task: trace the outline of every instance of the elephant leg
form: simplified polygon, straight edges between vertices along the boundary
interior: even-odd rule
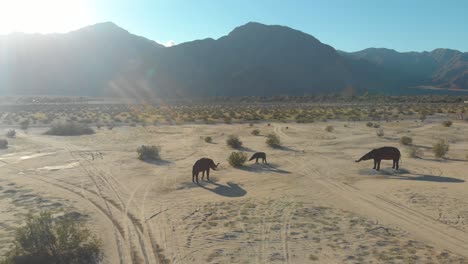
[[[207,174],[207,181],[210,181],[209,174],[210,174],[210,170],[208,167]]]
[[[399,170],[399,160],[396,160],[395,164],[396,162],[396,170]]]
[[[202,173],[202,178],[200,179],[204,180],[205,174],[205,169]]]
[[[256,164],[258,164],[258,156],[256,159]]]
[[[378,161],[374,160],[374,164],[373,169],[376,169],[377,162]]]
[[[195,175],[196,181],[196,183],[199,183],[199,173],[198,171]]]
[[[381,160],[378,160],[377,163],[377,171],[381,170],[380,169]]]
[[[393,160],[392,169],[395,169],[395,160]]]

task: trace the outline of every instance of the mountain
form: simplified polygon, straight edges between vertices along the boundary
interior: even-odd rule
[[[325,93],[340,93],[351,94],[367,90],[374,93],[397,94],[411,91],[428,92],[409,88],[421,86],[468,90],[468,54],[448,49],[439,49],[429,52],[399,52],[388,49],[372,48],[350,53],[339,51],[308,34],[284,26],[266,25],[251,22],[236,28],[227,35],[218,39],[206,39],[183,43],[172,47],[165,47],[153,41],[132,34],[112,23],[108,22],[90,26],[65,34],[50,34],[46,35],[17,33],[0,36],[0,94],[41,95],[121,96],[142,98],[185,96],[189,97],[212,96],[229,96],[290,94],[295,95]]]
[[[62,95],[103,95],[105,87],[114,79],[118,79],[121,74],[126,73],[140,66],[144,58],[162,48],[163,46],[147,39],[133,35],[112,23],[108,22],[90,26],[65,34],[50,34],[46,35],[15,33],[0,37],[0,91],[5,94]]]
[[[155,74],[151,81],[158,89],[158,93],[168,97],[174,94],[189,96],[221,95],[232,96],[247,95],[298,94],[339,91],[348,85],[353,85],[353,80],[342,57],[331,47],[322,43],[313,37],[302,32],[281,26],[268,26],[257,23],[249,23],[235,29],[227,35],[217,40],[209,39],[193,41],[168,48],[154,60]]]
[[[382,48],[371,48],[352,53],[340,52],[345,57],[368,61],[381,68],[394,80],[398,80],[399,86],[403,87],[416,86],[433,86],[442,88],[461,89],[468,89],[468,53],[463,53],[459,51],[447,49],[437,49],[430,52],[398,52],[394,50]]]

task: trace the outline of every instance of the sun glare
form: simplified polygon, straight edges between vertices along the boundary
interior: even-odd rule
[[[38,33],[67,32],[92,23],[94,17],[93,10],[89,1],[85,0],[0,0],[0,34],[5,34],[13,32]]]

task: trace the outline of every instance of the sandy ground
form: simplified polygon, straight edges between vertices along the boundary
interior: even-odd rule
[[[376,129],[367,127],[364,122],[337,122],[306,124],[258,124],[251,127],[246,124],[220,125],[191,125],[148,127],[124,127],[98,130],[95,135],[75,137],[58,137],[42,135],[43,130],[34,129],[11,140],[9,149],[0,151],[0,255],[11,246],[15,227],[22,224],[25,213],[48,209],[60,214],[69,213],[87,222],[103,240],[107,263],[421,263],[468,263],[468,148],[468,124],[459,122],[448,128],[434,123],[407,122],[381,123],[385,133],[383,137],[376,136]],[[239,169],[230,167],[226,159],[232,150],[224,144],[228,134],[239,134],[246,152],[263,151],[267,153],[269,165],[249,163]],[[380,173],[372,170],[372,161],[357,163],[353,161],[371,149],[382,146],[398,146],[403,154],[401,171],[391,170],[391,161],[383,161]],[[191,182],[191,166],[200,157],[209,157],[221,163],[220,170],[211,173],[212,181],[196,185]],[[163,160],[156,163],[142,162],[136,158],[136,148],[144,143],[161,146]],[[407,149],[397,142],[402,135],[409,135],[424,153],[420,159],[408,158]],[[435,160],[429,148],[440,138],[450,141],[450,150],[446,160]],[[265,146],[265,135],[273,132],[280,136],[284,148],[274,149]],[[325,125],[334,125],[334,132],[325,132]],[[255,128],[261,131],[260,137],[249,134]],[[213,143],[204,143],[204,136],[212,136]]]

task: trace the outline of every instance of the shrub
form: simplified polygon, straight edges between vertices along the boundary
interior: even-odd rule
[[[143,145],[137,148],[138,158],[141,160],[160,160],[160,148],[156,146],[152,145],[152,146]]]
[[[379,128],[380,126],[380,124],[376,123],[374,124],[373,125],[374,128]]]
[[[408,149],[408,153],[409,157],[414,158],[418,158],[422,156],[422,152],[420,148],[413,146],[412,146]]]
[[[408,136],[404,136],[400,138],[400,143],[403,145],[408,145],[412,144],[412,138]]]
[[[255,130],[252,130],[251,134],[255,136],[258,136],[260,133],[261,132],[257,129],[253,129]]]
[[[0,139],[0,149],[7,149],[8,147],[8,141],[5,139]]]
[[[239,167],[243,165],[247,160],[247,154],[242,152],[232,152],[228,158],[228,161],[231,166],[235,167]]]
[[[368,127],[373,127],[373,123],[371,122],[367,122],[366,125]]]
[[[454,123],[450,120],[446,120],[445,122],[444,120],[442,124],[444,125],[442,126],[449,127]]]
[[[266,144],[270,146],[270,147],[274,147],[276,148],[281,146],[281,143],[279,137],[275,134],[268,134],[267,137]]]
[[[237,149],[241,147],[242,146],[242,142],[240,140],[238,136],[234,135],[229,135],[227,141],[226,140],[227,145],[235,149]]]
[[[208,136],[204,138],[204,141],[207,143],[211,143],[212,141],[212,137]]]
[[[59,123],[53,124],[49,130],[45,133],[46,135],[65,136],[70,136],[85,135],[94,134],[94,130],[85,124],[73,122],[67,122],[65,123]]]
[[[432,150],[435,155],[435,157],[439,158],[443,158],[449,150],[449,145],[443,140],[441,140],[434,144]]]
[[[16,132],[13,128],[12,130],[9,130],[6,135],[7,138],[15,138],[16,136]]]
[[[25,120],[21,122],[20,125],[22,130],[27,130],[30,124],[30,121],[29,120]]]
[[[329,125],[324,129],[328,132],[332,132],[334,129],[334,127],[330,125]]]
[[[376,135],[379,137],[385,136],[384,135],[384,131],[381,129],[380,129],[376,131]]]
[[[98,263],[102,260],[101,243],[97,237],[93,235],[90,230],[83,226],[69,215],[59,218],[53,218],[50,212],[41,212],[38,216],[29,215],[25,226],[17,228],[13,247],[10,251],[6,253],[5,257],[1,263],[5,264],[28,263],[68,263],[72,264],[91,263]]]

